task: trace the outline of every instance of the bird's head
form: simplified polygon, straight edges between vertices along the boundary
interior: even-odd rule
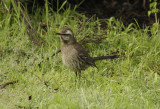
[[[72,44],[76,42],[75,38],[74,37],[73,31],[69,28],[63,28],[58,32],[60,33],[55,33],[60,36],[61,42],[65,44]]]

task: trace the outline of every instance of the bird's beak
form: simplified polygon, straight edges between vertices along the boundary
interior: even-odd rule
[[[60,35],[67,35],[69,34],[57,33],[55,34]]]
[[[64,39],[66,35],[67,34],[60,33],[56,33],[56,35],[59,35],[60,39],[63,40],[64,40]]]
[[[57,35],[61,35],[61,33],[56,33]]]

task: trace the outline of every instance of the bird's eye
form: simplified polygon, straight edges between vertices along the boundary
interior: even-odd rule
[[[63,40],[69,40],[70,38],[68,34],[64,34],[66,35],[62,35]]]

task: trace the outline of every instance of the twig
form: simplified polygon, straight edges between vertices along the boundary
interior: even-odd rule
[[[3,55],[3,53],[7,52],[8,53],[17,53],[21,56],[27,56],[29,58],[31,56],[33,56],[33,54],[29,54],[24,51],[25,50],[20,50],[8,49],[9,50],[5,49],[1,49],[3,50],[0,50],[0,54]]]
[[[4,76],[4,75],[9,73],[10,72],[6,72],[2,74],[0,74],[0,76]]]
[[[19,81],[17,80],[9,82],[8,82],[4,84],[1,85],[0,89],[2,89],[11,84],[17,83]]]
[[[49,60],[50,57],[52,57],[61,52],[61,50],[60,50],[56,51],[56,52],[52,54],[52,56],[46,58],[46,60]],[[42,62],[44,62],[44,60],[43,60],[37,65],[40,67]]]
[[[28,15],[24,13],[24,12],[20,6],[20,9],[21,13],[22,13],[20,18],[22,22],[24,17],[25,18],[24,22],[26,26],[26,27],[28,30],[28,32],[27,32],[30,39],[33,43],[39,46],[42,46],[40,45],[45,44],[46,41],[41,37],[40,36],[38,33],[33,27],[30,20]],[[17,2],[20,2],[20,4],[23,8],[25,11],[26,9],[22,3],[18,0],[15,0],[15,4],[18,11],[18,9]]]
[[[75,36],[77,36],[80,32],[81,34],[81,32],[84,28],[84,24],[90,23],[88,22],[97,14],[95,14],[89,18],[85,23],[80,24],[79,28],[80,27],[81,28],[77,30],[80,30],[76,32]]]
[[[86,39],[85,37],[78,42],[82,44],[91,43],[99,43],[103,41],[101,40],[108,38],[106,37],[100,37],[106,34],[102,34],[97,36],[101,36],[96,38],[92,38]]]
[[[51,57],[55,56],[56,55],[61,52],[61,50],[57,50],[55,54],[54,52]],[[46,59],[49,60],[49,57]]]

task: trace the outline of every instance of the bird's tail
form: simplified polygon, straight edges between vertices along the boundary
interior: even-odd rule
[[[108,59],[112,59],[119,58],[119,55],[114,55],[112,56],[105,56],[93,57],[94,62],[95,61]]]

